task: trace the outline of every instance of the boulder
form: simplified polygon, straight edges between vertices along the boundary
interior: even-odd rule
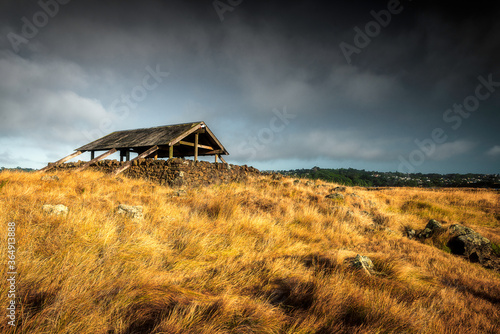
[[[46,204],[42,206],[42,208],[43,212],[53,215],[63,215],[68,213],[69,211],[67,207],[61,204],[55,205]]]
[[[459,224],[454,224],[449,227],[449,232],[453,237],[449,240],[447,245],[453,254],[464,256],[472,262],[478,262],[482,264],[489,262],[492,254],[492,249],[490,240],[484,237],[470,228]]]
[[[117,209],[116,213],[119,214],[124,215],[130,218],[135,219],[143,219],[143,207],[141,206],[133,206],[122,204],[120,204]]]
[[[424,230],[419,233],[418,236],[420,238],[428,238],[432,236],[435,232],[441,229],[442,229],[442,224],[439,222],[433,219],[431,219],[427,224]]]
[[[344,192],[346,191],[346,187],[344,186],[338,186],[333,189],[335,192]]]

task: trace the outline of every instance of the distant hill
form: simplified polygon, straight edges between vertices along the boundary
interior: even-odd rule
[[[312,179],[318,179],[350,186],[390,186],[433,187],[462,187],[485,188],[500,188],[500,174],[439,174],[435,173],[427,174],[417,173],[407,174],[396,172],[380,172],[360,170],[350,168],[330,169],[325,169],[317,167],[309,169],[281,170],[276,172],[284,175]]]
[[[0,167],[0,172],[5,171],[3,170],[14,171],[27,172],[31,172],[36,171],[36,169],[28,168],[24,168],[17,166],[19,167],[14,168],[10,168]]]

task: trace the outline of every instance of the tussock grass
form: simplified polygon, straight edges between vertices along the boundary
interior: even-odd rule
[[[18,276],[17,289],[17,325],[14,331],[4,318],[0,323],[1,333],[351,333],[491,333],[500,331],[500,275],[452,255],[430,244],[424,244],[402,237],[405,226],[421,229],[432,218],[449,224],[463,222],[488,238],[496,245],[500,244],[500,194],[487,190],[442,189],[438,190],[401,188],[371,191],[361,188],[347,188],[342,199],[325,198],[337,185],[317,181],[311,184],[287,178],[275,180],[265,176],[253,178],[246,182],[187,189],[187,196],[175,196],[175,190],[140,180],[117,178],[94,172],[58,173],[59,181],[41,181],[41,174],[2,172],[0,176],[0,221],[4,227],[11,221],[16,223]],[[369,256],[375,265],[372,275],[351,268],[347,262],[358,254]],[[116,214],[118,204],[141,205],[144,209],[144,220],[134,220]],[[54,216],[42,212],[43,204],[64,204],[70,209],[68,215]],[[6,238],[1,238],[0,253],[6,257]],[[0,295],[7,296],[7,284],[1,284]],[[7,269],[5,264],[0,270],[5,277]]]

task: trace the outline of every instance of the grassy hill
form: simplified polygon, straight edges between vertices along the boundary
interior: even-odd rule
[[[0,220],[5,236],[1,238],[1,258],[7,259],[7,222],[16,223],[17,270],[16,291],[17,310],[15,330],[2,316],[0,330],[4,333],[350,333],[500,333],[500,276],[497,272],[449,253],[438,238],[416,241],[403,236],[406,228],[423,229],[430,218],[445,224],[463,223],[488,238],[497,246],[500,242],[500,194],[488,190],[399,188],[374,191],[352,187],[335,190],[331,183],[264,176],[251,179],[247,182],[187,189],[185,193],[139,180],[112,177],[95,172],[57,173],[59,180],[41,180],[41,174],[5,171],[0,174]],[[133,219],[117,213],[119,203],[144,207],[144,219]],[[357,254],[368,256],[375,264],[372,272],[353,268],[349,263]],[[42,211],[43,204],[63,204],[69,208],[68,214],[56,215]],[[6,299],[8,287],[3,281],[0,293]],[[8,270],[5,260],[1,268],[3,278]],[[336,199],[325,197],[334,192],[342,192]]]

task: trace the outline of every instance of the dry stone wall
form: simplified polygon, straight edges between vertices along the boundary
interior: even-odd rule
[[[220,163],[212,163],[204,161],[195,162],[191,160],[187,160],[176,158],[165,160],[141,159],[133,161],[132,166],[120,174],[133,178],[143,178],[163,185],[167,185],[175,187],[203,185],[222,183],[226,183],[236,181],[245,181],[248,176],[253,175],[261,175],[260,171],[252,167],[235,165]],[[90,169],[110,173],[126,163],[115,160],[101,160],[87,168]],[[69,170],[78,168],[87,162],[82,161],[61,164],[52,170]]]

